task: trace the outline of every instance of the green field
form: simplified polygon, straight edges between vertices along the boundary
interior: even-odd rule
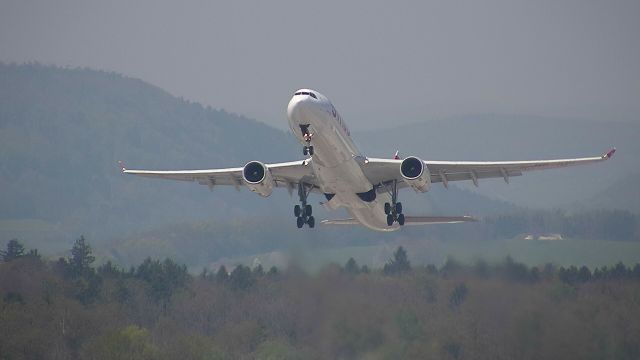
[[[375,268],[381,268],[392,255],[393,251],[401,245],[406,248],[411,262],[415,265],[433,264],[440,267],[450,256],[463,263],[471,264],[480,259],[490,262],[499,262],[510,256],[515,260],[531,266],[543,265],[547,263],[552,263],[559,266],[585,265],[591,268],[614,265],[619,262],[629,265],[640,263],[640,242],[603,241],[598,240],[529,241],[512,239],[512,240],[474,241],[444,241],[432,240],[393,242],[368,246],[360,246],[324,249],[292,249],[265,254],[226,259],[211,264],[214,268],[221,264],[230,265],[241,263],[251,266],[256,260],[265,267],[276,266],[281,267],[293,262],[311,271],[315,271],[330,263],[344,264],[351,256],[360,264]]]

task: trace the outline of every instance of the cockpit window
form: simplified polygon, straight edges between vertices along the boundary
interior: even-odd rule
[[[307,95],[313,97],[315,99],[317,99],[317,96],[312,92],[297,92],[293,95]]]

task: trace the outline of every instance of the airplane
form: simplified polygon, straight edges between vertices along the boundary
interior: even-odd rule
[[[300,200],[293,210],[297,227],[302,228],[305,224],[314,229],[315,219],[307,197],[313,193],[325,196],[326,201],[321,204],[329,210],[345,207],[352,217],[346,219],[322,220],[323,225],[361,225],[377,231],[395,231],[406,225],[417,225],[470,222],[478,220],[470,216],[405,216],[397,195],[400,189],[409,188],[420,194],[430,190],[432,184],[440,183],[447,189],[450,182],[469,180],[477,187],[480,179],[501,178],[508,184],[511,177],[522,175],[526,171],[556,168],[604,161],[610,159],[616,151],[614,147],[601,156],[580,158],[526,161],[426,161],[413,155],[401,159],[397,152],[392,159],[367,157],[358,150],[351,137],[349,128],[330,100],[319,92],[311,89],[300,89],[294,93],[288,104],[287,113],[290,128],[303,147],[304,159],[289,162],[268,164],[258,161],[250,161],[242,167],[219,169],[165,171],[147,170],[130,170],[121,165],[122,173],[155,178],[197,182],[212,189],[219,185],[231,185],[238,190],[244,186],[263,197],[270,196],[274,188],[287,188],[291,195],[295,189]]]

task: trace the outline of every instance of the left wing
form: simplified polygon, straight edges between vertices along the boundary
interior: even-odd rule
[[[525,161],[500,161],[494,162],[472,161],[422,161],[431,174],[431,183],[442,182],[446,188],[449,181],[471,180],[477,187],[478,179],[489,178],[503,178],[507,183],[512,176],[520,176],[524,171],[541,170],[571,166],[593,163],[608,160],[616,152],[614,147],[603,155],[594,157],[564,159]],[[365,175],[374,185],[387,183],[394,180],[398,180],[398,185],[404,187],[400,170],[401,159],[389,159],[367,158],[362,165]]]
[[[243,167],[216,169],[192,170],[130,170],[122,166],[122,173],[147,177],[173,180],[184,181],[195,181],[200,184],[209,186],[211,188],[218,185],[231,185],[237,188],[244,185],[243,174]],[[310,164],[311,159],[290,162],[269,164],[265,164],[274,180],[276,187],[284,187],[292,189],[300,182],[318,187],[317,181]]]

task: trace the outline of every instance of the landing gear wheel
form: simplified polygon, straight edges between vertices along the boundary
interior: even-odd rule
[[[396,220],[399,225],[403,226],[405,222],[405,218],[403,214],[403,208],[402,203],[398,202],[398,194],[397,181],[395,180],[391,183],[391,188],[387,187],[388,192],[391,196],[391,203],[385,201],[384,207],[384,211],[387,216],[387,225],[391,227]]]
[[[394,222],[394,218],[392,214],[388,214],[390,215],[387,215],[387,224],[388,226],[392,226]]]
[[[307,146],[304,146],[303,149],[303,155],[307,155],[309,154],[309,150]]]
[[[298,184],[298,193],[300,204],[294,206],[294,214],[296,217],[296,224],[298,228],[302,228],[306,222],[312,229],[315,225],[315,220],[312,214],[312,206],[307,203],[307,197],[313,188],[313,186],[300,182]]]
[[[399,202],[397,204],[396,202],[395,210],[397,214],[402,214],[402,204],[403,203]]]
[[[310,156],[314,155],[314,148],[313,146],[309,146],[308,149],[308,153]]]

